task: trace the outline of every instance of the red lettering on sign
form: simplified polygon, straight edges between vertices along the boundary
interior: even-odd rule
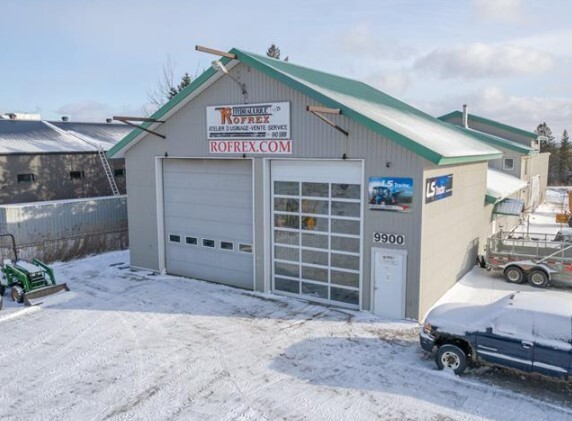
[[[269,118],[270,120],[270,116],[264,116],[264,121],[262,122],[266,123],[270,123]]]
[[[229,107],[225,107],[218,109],[221,115],[221,124],[225,124],[226,123],[231,124],[231,119],[232,109]]]
[[[286,153],[291,153],[291,141],[285,140],[287,141],[280,141],[280,151]]]

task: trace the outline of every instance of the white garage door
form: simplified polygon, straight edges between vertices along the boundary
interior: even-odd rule
[[[355,308],[359,307],[361,279],[361,253],[362,171],[360,162],[322,161],[274,161],[271,168],[272,175],[273,253],[273,290],[277,293],[300,295],[308,299],[339,304]]]
[[[253,225],[252,164],[250,160],[213,160],[165,159],[163,168],[166,269],[168,273],[201,279],[244,288],[252,289],[254,284],[253,273]]]

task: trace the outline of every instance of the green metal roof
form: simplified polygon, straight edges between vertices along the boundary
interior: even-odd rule
[[[485,124],[517,134],[523,136],[531,138],[535,141],[538,135],[532,132],[521,129],[479,116],[469,113],[468,118],[469,123],[472,121],[481,123]],[[437,118],[443,121],[448,121],[452,119],[458,118],[462,118],[462,111],[454,111]]]
[[[362,82],[251,53],[233,48],[230,53],[235,54],[237,60],[253,68],[328,107],[341,109],[342,114],[368,128],[374,132],[395,142],[438,165],[454,164],[483,161],[502,157],[502,153],[481,141],[472,133],[468,133],[458,127],[441,121]],[[209,69],[174,98],[153,114],[153,118],[160,119],[216,73],[213,69]],[[135,129],[110,151],[108,155],[113,156],[141,134],[141,130]],[[230,59],[222,58],[223,64],[229,63]],[[146,128],[154,123],[145,123]]]
[[[469,128],[465,128],[461,126],[457,126],[467,133],[469,133],[480,140],[494,146],[501,147],[521,153],[530,156],[536,155],[540,152],[536,149],[517,142],[512,141],[496,136],[492,135]]]

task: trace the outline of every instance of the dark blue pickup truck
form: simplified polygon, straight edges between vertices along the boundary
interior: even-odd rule
[[[572,294],[564,293],[550,295],[527,292],[517,292],[488,305],[452,304],[443,304],[432,309],[427,315],[420,333],[421,347],[427,352],[435,354],[435,361],[439,369],[447,369],[459,374],[468,366],[481,363],[495,365],[567,379],[572,378]]]

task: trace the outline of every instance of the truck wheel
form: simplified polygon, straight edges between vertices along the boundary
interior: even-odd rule
[[[522,269],[520,267],[516,266],[510,266],[505,269],[503,273],[505,278],[508,283],[521,284],[524,280],[524,273]]]
[[[528,281],[530,285],[535,287],[542,288],[546,287],[548,283],[548,275],[542,270],[537,269],[530,272],[528,276]]]
[[[17,286],[13,286],[11,289],[11,296],[12,300],[17,302],[22,304],[23,300],[24,291],[21,287]]]
[[[467,357],[464,351],[455,345],[448,344],[440,346],[438,350],[435,357],[437,366],[440,371],[444,369],[453,371],[457,375],[462,373],[466,369],[467,365]]]

